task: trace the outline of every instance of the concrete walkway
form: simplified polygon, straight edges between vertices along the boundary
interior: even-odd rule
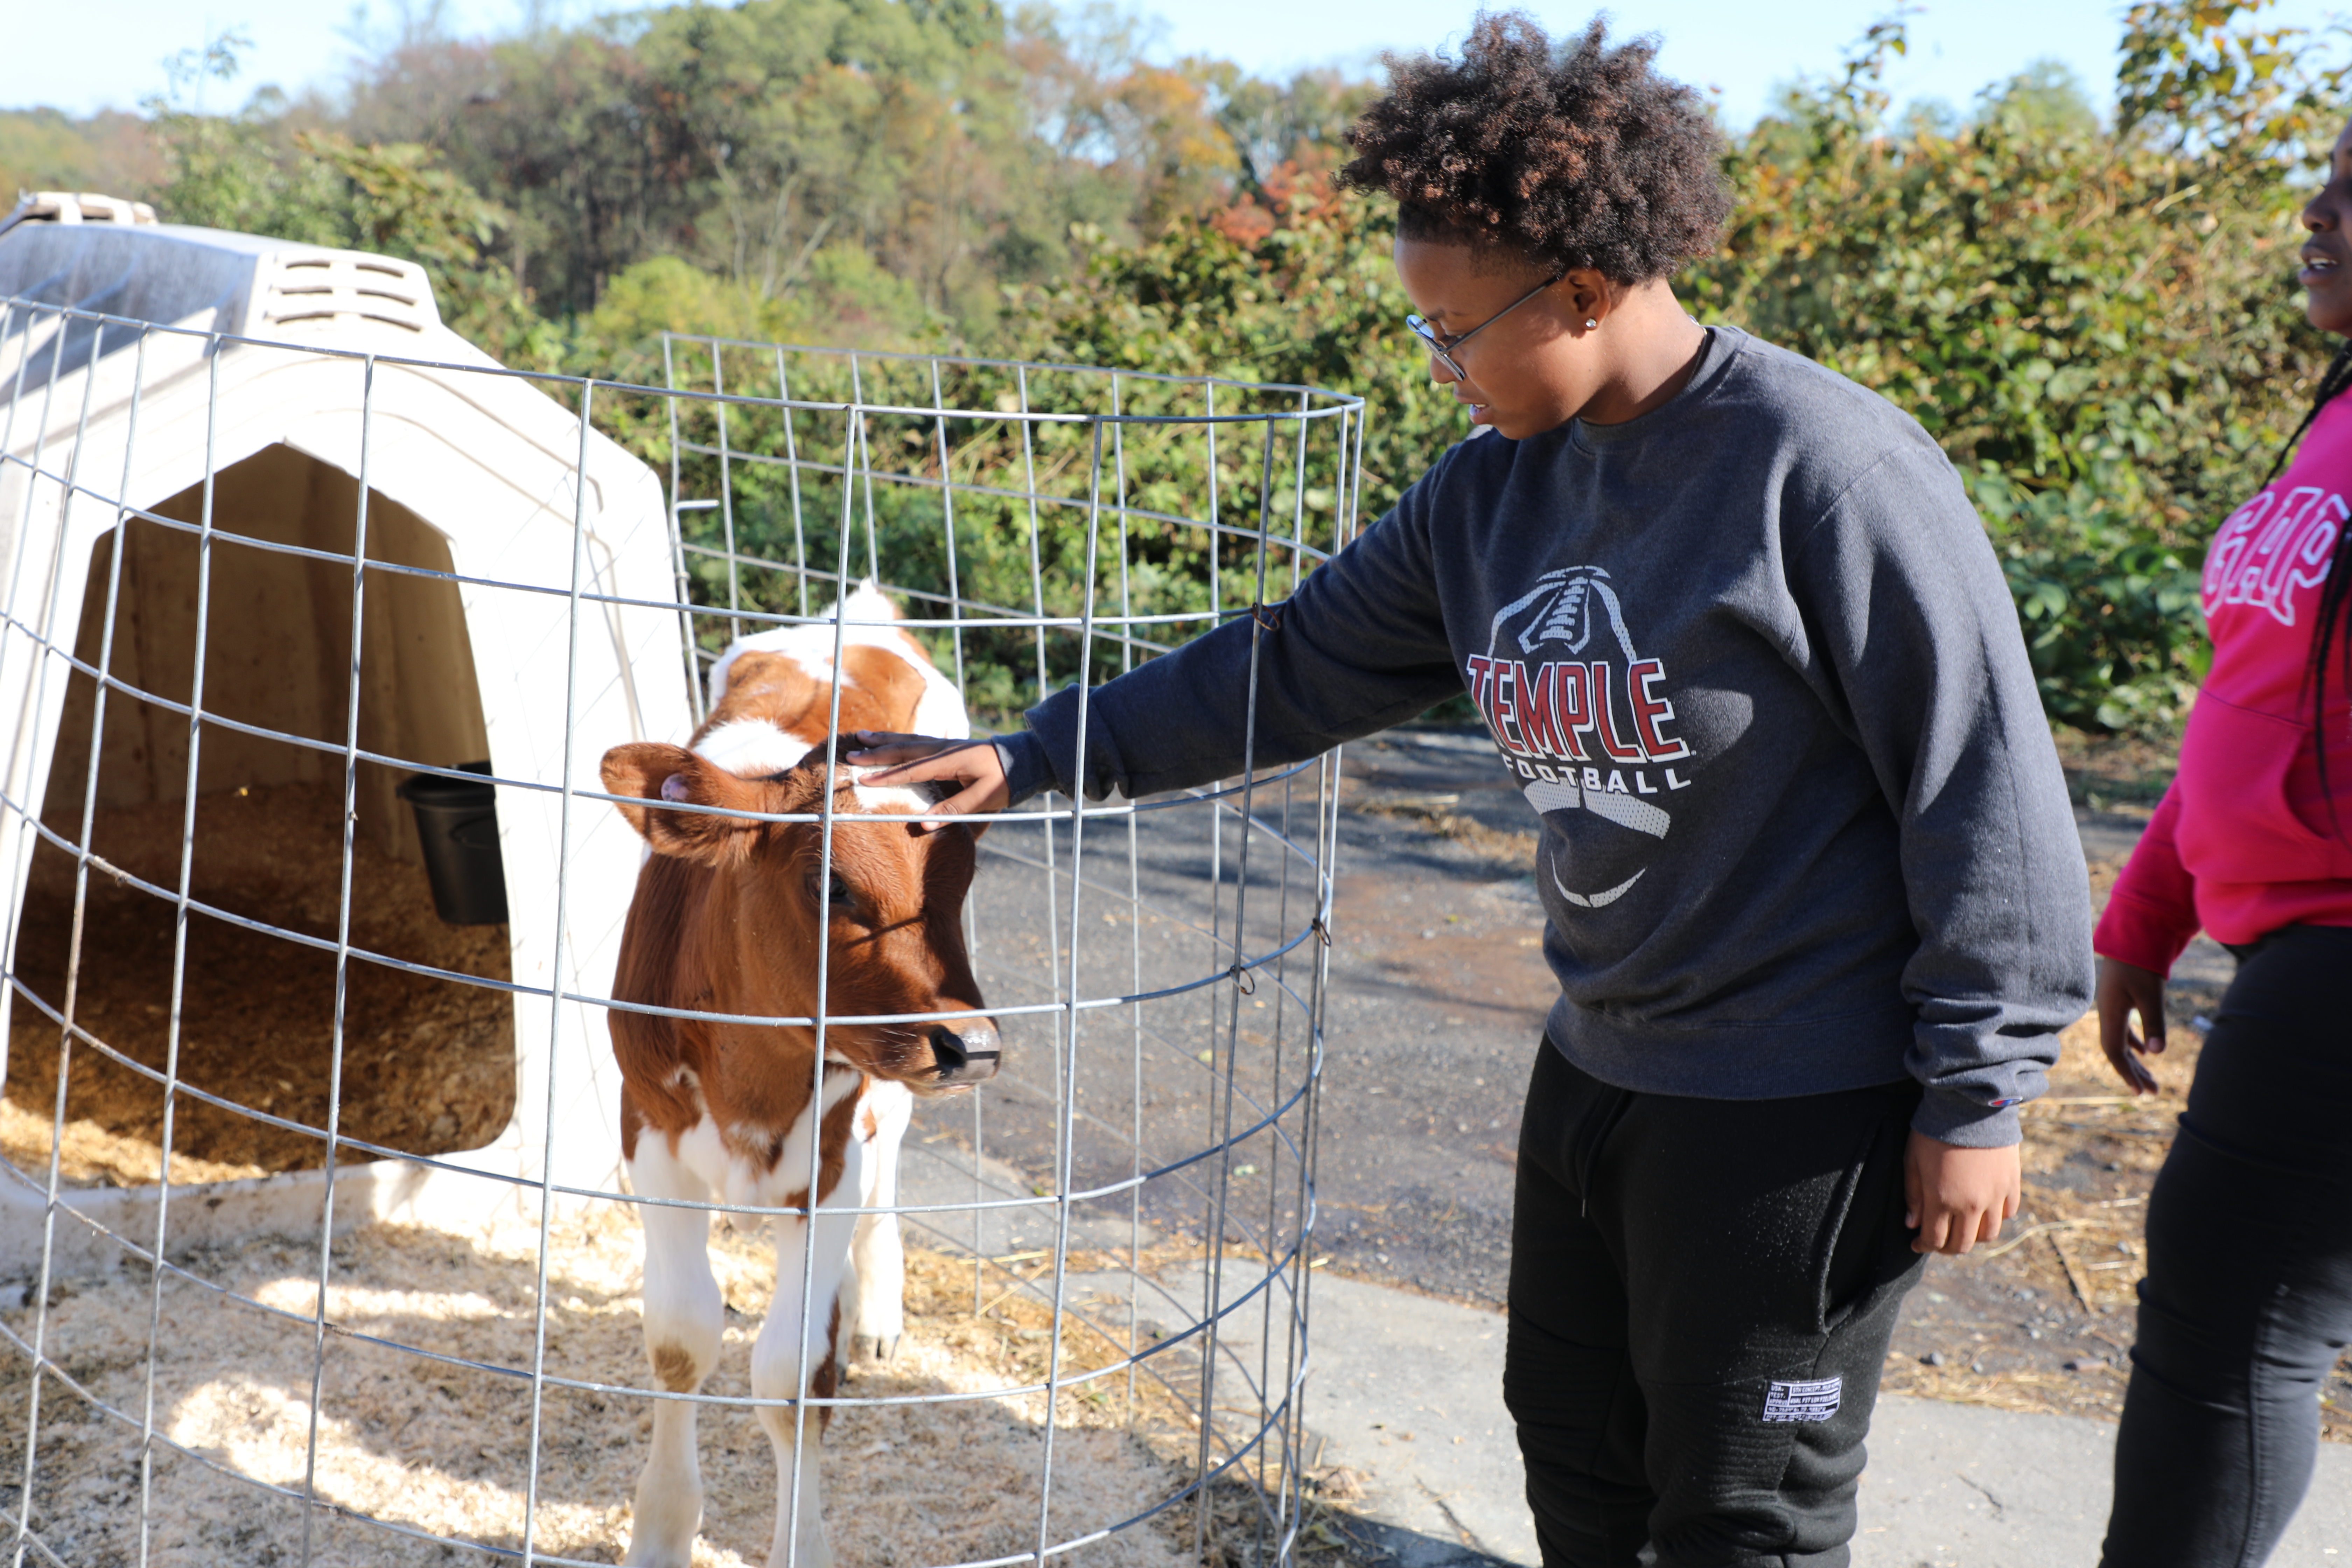
[[[1313,1335],[1306,1423],[1327,1464],[1344,1464],[1366,1479],[1368,1496],[1360,1508],[1401,1568],[1430,1568],[1494,1560],[1526,1565],[1538,1562],[1510,1420],[1500,1397],[1504,1319],[1479,1310],[1346,1279],[1318,1278],[1312,1296]],[[1880,1402],[1871,1439],[1853,1563],[1864,1568],[2091,1568],[2104,1531],[2115,1427],[2101,1422],[1889,1396]],[[2352,1568],[2352,1446],[2324,1445],[2313,1489],[2273,1563],[2274,1568]]]

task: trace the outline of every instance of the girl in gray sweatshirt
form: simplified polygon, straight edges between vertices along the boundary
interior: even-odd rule
[[[1135,796],[1240,773],[1255,658],[1256,763],[1297,761],[1467,692],[1541,828],[1535,878],[1548,913],[1544,952],[1560,987],[1531,1079],[1517,1169],[1507,1379],[1546,1564],[1844,1563],[1877,1370],[1922,1255],[1990,1241],[2019,1203],[2018,1118],[2091,993],[2087,879],[2062,777],[2001,573],[1950,463],[1911,417],[1832,372],[1727,326],[1700,327],[1675,301],[1671,275],[1714,247],[1727,209],[1714,127],[1692,90],[1654,75],[1648,42],[1610,48],[1599,22],[1558,48],[1524,17],[1486,16],[1457,58],[1392,61],[1391,90],[1359,121],[1346,178],[1399,199],[1396,265],[1437,381],[1453,385],[1474,426],[1381,518],[1273,613],[1237,620],[1090,693],[1062,691],[1028,714],[1026,732],[961,751],[890,736],[855,759],[961,787],[941,812],[999,810],[1045,789]]]

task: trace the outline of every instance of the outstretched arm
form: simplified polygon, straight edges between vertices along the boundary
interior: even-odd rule
[[[1130,798],[1231,778],[1248,769],[1297,762],[1413,717],[1463,688],[1445,630],[1427,537],[1427,516],[1448,465],[1444,458],[1382,520],[1307,577],[1290,599],[1241,616],[1097,689],[1055,691],[1025,715],[1026,731],[961,750],[918,737],[876,735],[853,762],[888,767],[875,782],[952,784],[957,792],[940,806],[942,816],[1003,809],[1048,788],[1099,799],[1114,792]]]

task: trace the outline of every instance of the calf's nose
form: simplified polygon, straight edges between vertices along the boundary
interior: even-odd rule
[[[1000,1040],[992,1024],[985,1019],[974,1019],[963,1025],[960,1032],[942,1024],[932,1026],[929,1037],[936,1061],[935,1081],[943,1084],[976,1083],[994,1077],[1001,1057]]]

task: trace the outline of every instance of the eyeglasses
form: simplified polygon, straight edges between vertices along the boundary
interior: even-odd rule
[[[1424,344],[1432,354],[1449,370],[1457,380],[1468,380],[1467,373],[1454,357],[1453,352],[1469,340],[1559,281],[1568,269],[1563,268],[1510,304],[1464,333],[1443,341],[1434,328],[1419,314],[1408,314],[1405,324]]]

